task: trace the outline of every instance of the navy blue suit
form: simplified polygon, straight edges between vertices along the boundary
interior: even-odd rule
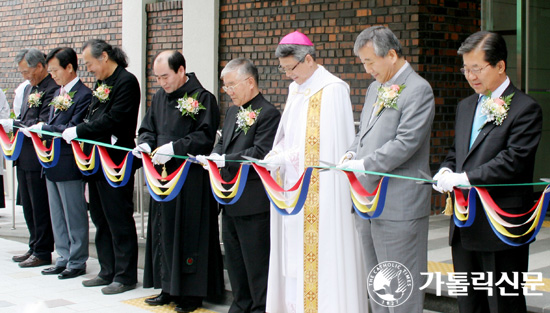
[[[88,258],[88,220],[87,209],[84,197],[84,184],[81,173],[76,165],[71,146],[61,139],[60,159],[55,167],[45,169],[51,219],[56,248],[59,257],[56,261],[56,266],[72,269],[84,269]],[[70,90],[66,90],[69,94],[73,93],[72,100],[73,104],[65,111],[50,106],[50,112],[47,124],[43,125],[42,129],[48,131],[62,133],[66,128],[75,126],[83,121],[92,98],[91,90],[79,80]],[[54,96],[59,96],[60,88]]]

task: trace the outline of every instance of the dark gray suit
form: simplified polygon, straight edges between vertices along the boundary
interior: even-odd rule
[[[400,175],[418,177],[418,169],[429,173],[429,155],[430,133],[435,109],[433,92],[428,82],[418,75],[407,63],[407,68],[395,78],[394,84],[405,86],[397,102],[397,109],[385,108],[371,120],[373,105],[376,101],[380,83],[375,81],[368,88],[359,131],[352,145],[348,150],[356,152],[356,159],[363,159],[365,170]],[[427,271],[427,239],[431,189],[429,186],[419,185],[410,180],[392,178],[389,182],[384,211],[380,217],[368,221],[355,215],[356,226],[361,239],[368,274],[379,263],[385,261],[396,261],[406,266],[413,276],[413,294],[404,304],[394,308],[396,312],[423,312],[423,294],[418,290],[423,280],[419,273]],[[379,176],[368,175],[360,177],[363,186],[369,191],[373,191],[380,180]],[[380,306],[370,301],[374,312],[389,312],[388,308]]]
[[[76,165],[71,146],[61,139],[61,154],[57,165],[51,168],[45,168],[46,180],[52,225],[55,242],[56,250],[59,255],[55,265],[59,267],[65,267],[69,269],[85,269],[88,256],[88,221],[87,208],[84,197],[84,183],[82,179],[82,175]],[[66,111],[57,110],[51,105],[48,123],[42,126],[42,130],[62,133],[66,128],[74,126],[82,122],[92,98],[91,90],[79,80],[67,93],[74,92],[73,103]],[[53,96],[59,96],[59,89]]]

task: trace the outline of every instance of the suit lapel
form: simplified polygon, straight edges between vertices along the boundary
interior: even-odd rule
[[[493,122],[488,122],[482,127],[481,131],[474,142],[472,146],[468,152],[468,146],[466,146],[467,152],[466,158],[481,144],[488,135],[496,126]],[[470,138],[471,130],[475,113],[477,105],[477,100],[472,106],[471,110],[468,113],[467,120],[470,120],[470,130],[468,138]],[[510,84],[503,93],[501,97],[507,96],[513,92],[515,92],[515,88],[510,82]],[[510,105],[513,105],[513,98]],[[469,142],[466,144],[469,145]]]
[[[59,115],[60,111],[59,109],[58,112],[55,112],[56,110],[54,106],[52,106],[54,105],[50,106],[50,110],[49,121],[48,123],[51,124],[55,118]],[[58,96],[59,96],[60,92],[60,89],[58,89],[54,94],[54,95],[53,99]]]
[[[228,116],[226,121],[228,124],[227,130],[228,132],[228,137],[225,137],[229,139],[230,140],[225,140],[224,143],[224,151],[226,151],[230,143],[236,139],[242,130],[236,130],[237,125],[236,124],[237,115],[240,110],[240,108],[236,108],[235,113]]]
[[[33,90],[33,86],[31,86],[30,84],[25,88],[24,93],[23,102],[22,104],[20,116],[21,116],[20,120],[23,120],[27,113],[29,108],[28,99]]]
[[[369,110],[368,108],[367,116],[370,122],[369,122],[365,131],[361,138],[365,136],[372,128],[378,120],[387,109],[384,106],[376,116],[372,117],[372,121],[370,121],[370,116],[371,118],[374,108],[374,104],[377,100],[378,90],[381,85],[377,81],[375,85],[373,85],[374,90],[372,90],[367,98],[365,105],[369,105]],[[394,80],[393,84],[400,85],[404,85],[408,77],[413,71],[410,65]]]

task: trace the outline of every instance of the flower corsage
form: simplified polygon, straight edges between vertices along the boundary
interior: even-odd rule
[[[481,113],[486,116],[486,122],[480,127],[482,128],[486,123],[492,122],[497,126],[501,125],[506,118],[508,113],[511,101],[515,93],[508,95],[509,96],[492,99],[490,93],[481,106]]]
[[[73,97],[76,92],[77,91],[72,91],[74,92],[65,93],[64,95],[60,95],[56,97],[51,101],[49,105],[51,106],[53,105],[55,109],[57,109],[63,111],[67,111],[71,106],[74,102],[73,101]]]
[[[242,106],[237,114],[237,118],[236,122],[237,126],[236,132],[237,131],[242,129],[246,136],[247,132],[250,128],[256,121],[260,113],[261,109],[254,110],[253,111],[251,106],[250,106],[246,109],[245,110]]]
[[[29,95],[28,100],[29,108],[38,107],[40,106],[41,102],[41,98],[44,93],[45,92],[41,92],[35,91],[35,92]]]
[[[195,119],[195,115],[202,109],[206,108],[197,100],[198,92],[190,96],[187,95],[187,93],[181,98],[177,100],[177,104],[176,108],[181,112],[182,112],[182,116],[189,116],[193,119]]]
[[[109,96],[111,92],[112,87],[110,86],[105,85],[107,84],[102,83],[94,90],[92,94],[102,103],[103,103],[109,100]]]
[[[402,91],[406,86],[404,85],[395,85],[395,84],[388,87],[380,86],[378,89],[378,100],[374,104],[374,106],[379,105],[379,110],[378,108],[377,116],[383,108],[389,108],[398,109],[397,104],[398,99]]]

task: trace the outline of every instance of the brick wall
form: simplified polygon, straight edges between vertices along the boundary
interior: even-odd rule
[[[357,120],[362,109],[365,92],[372,79],[364,71],[359,61],[352,53],[355,37],[369,25],[384,24],[394,31],[404,47],[404,55],[416,71],[431,83],[436,99],[436,116],[432,134],[432,157],[430,162],[432,170],[436,170],[452,141],[456,102],[471,92],[459,70],[462,61],[456,56],[456,51],[462,41],[470,34],[479,30],[480,1],[436,0],[374,0],[360,1],[342,0],[338,1],[300,0],[265,1],[241,0],[220,0],[220,70],[230,60],[237,57],[247,57],[253,60],[260,72],[260,87],[266,98],[280,108],[284,105],[288,86],[291,81],[277,71],[278,62],[274,55],[277,44],[284,35],[297,29],[308,35],[317,48],[317,61],[333,73],[350,84],[352,102]],[[432,204],[435,213],[441,209],[443,196],[434,193]],[[220,103],[223,108],[227,107],[230,101],[229,97],[220,93]]]
[[[2,89],[7,88],[8,102],[12,102],[15,89],[23,80],[13,59],[22,48],[37,48],[46,54],[52,49],[59,46],[70,46],[80,55],[82,44],[86,41],[93,38],[101,38],[114,45],[120,46],[122,33],[122,0],[89,0],[85,1],[75,0],[41,1],[31,0],[10,1],[0,1],[0,81]],[[79,60],[79,75],[88,86],[92,88],[92,82],[96,80],[86,70],[81,60]]]
[[[147,45],[146,49],[147,57],[147,105],[149,106],[153,96],[159,87],[153,74],[152,67],[154,57],[160,52],[164,50],[171,49],[182,51],[182,30],[183,24],[182,1],[173,1],[169,2],[164,2],[154,3],[146,5],[147,17]]]

